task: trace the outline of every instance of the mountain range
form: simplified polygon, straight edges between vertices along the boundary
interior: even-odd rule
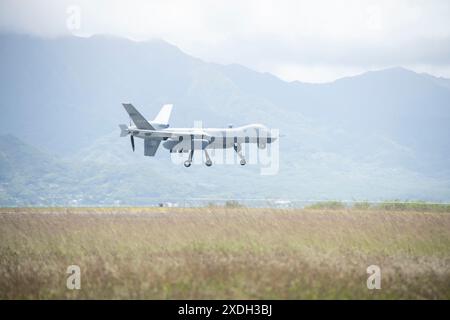
[[[139,42],[109,36],[44,38],[22,35],[2,34],[0,38],[0,111],[0,205],[147,205],[167,201],[182,203],[220,199],[288,199],[293,201],[338,200],[411,200],[450,201],[450,80],[399,68],[374,71],[324,84],[315,84],[284,81],[271,74],[257,72],[240,65],[224,65],[209,63],[190,56],[174,46],[162,40]],[[214,165],[210,169],[201,164],[188,168],[172,162],[167,151],[161,148],[155,158],[143,157],[142,142],[138,140],[136,153],[132,153],[129,139],[119,138],[118,124],[129,122],[121,102],[131,102],[149,118],[153,118],[164,103],[174,103],[171,127],[188,127],[201,120],[204,127],[219,127],[259,122],[278,130],[283,135],[279,144],[279,169],[275,175],[262,175],[259,165]]]

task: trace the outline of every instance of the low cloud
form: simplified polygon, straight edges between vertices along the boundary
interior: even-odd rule
[[[186,52],[208,61],[223,63],[239,63],[263,72],[271,72],[285,79],[320,82],[366,70],[394,66],[402,66],[449,77],[450,61],[450,2],[443,0],[421,1],[373,1],[369,0],[327,1],[267,1],[143,1],[9,1],[0,1],[0,29],[4,32],[20,32],[52,37],[71,34],[86,35],[105,33],[141,40],[161,38],[176,45]],[[81,22],[79,30],[69,30],[67,26],[68,10],[72,5],[80,8]]]

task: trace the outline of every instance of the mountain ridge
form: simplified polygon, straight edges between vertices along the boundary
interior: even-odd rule
[[[286,82],[268,73],[255,72],[244,66],[206,63],[163,41],[139,42],[101,36],[86,38],[43,39],[18,36],[0,36],[0,67],[5,71],[0,74],[1,111],[0,133],[10,133],[49,156],[55,172],[67,170],[67,174],[61,174],[61,191],[47,195],[43,203],[70,203],[70,197],[83,204],[126,202],[144,204],[149,197],[166,197],[171,194],[181,197],[250,197],[254,194],[261,197],[333,199],[355,197],[359,199],[422,199],[443,200],[450,198],[449,170],[450,156],[450,91],[445,80],[400,68],[374,71],[324,84],[315,84]],[[154,159],[142,156],[140,140],[136,152],[132,154],[128,139],[119,139],[118,123],[128,123],[128,118],[120,104],[125,101],[132,102],[146,117],[153,118],[164,103],[173,103],[172,127],[186,127],[201,119],[205,127],[223,127],[231,123],[235,125],[261,122],[285,135],[280,142],[280,170],[276,176],[260,177],[258,167],[214,166],[210,169],[195,165],[190,171],[170,161],[170,157],[162,147]],[[5,178],[4,183],[15,182],[17,191],[7,203],[23,203],[32,198],[39,204],[39,192],[46,194],[45,187],[55,175],[39,175],[40,168],[27,170],[17,169],[15,177]],[[19,192],[36,184],[34,196]],[[1,169],[11,168],[5,157]],[[151,184],[147,180],[162,186],[160,192]],[[83,189],[95,194],[90,196]]]

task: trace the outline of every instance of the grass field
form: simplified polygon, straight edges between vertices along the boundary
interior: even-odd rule
[[[76,298],[121,299],[220,299],[450,299],[450,213],[418,210],[352,209],[339,207],[333,210],[325,208],[297,210],[233,208],[216,207],[189,209],[155,208],[106,208],[86,209],[80,208],[0,209],[0,299],[72,299]],[[69,265],[78,265],[81,269],[81,290],[66,289],[66,270]],[[368,290],[366,267],[373,264],[381,267],[381,290]]]

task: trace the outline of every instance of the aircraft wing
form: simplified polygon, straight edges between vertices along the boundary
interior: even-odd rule
[[[187,137],[191,137],[189,136],[193,135],[196,137],[202,136],[204,139],[208,139],[212,137],[206,133],[202,131],[191,132],[189,131],[176,131],[154,130],[141,130],[141,132],[144,132],[146,138],[170,138]]]

